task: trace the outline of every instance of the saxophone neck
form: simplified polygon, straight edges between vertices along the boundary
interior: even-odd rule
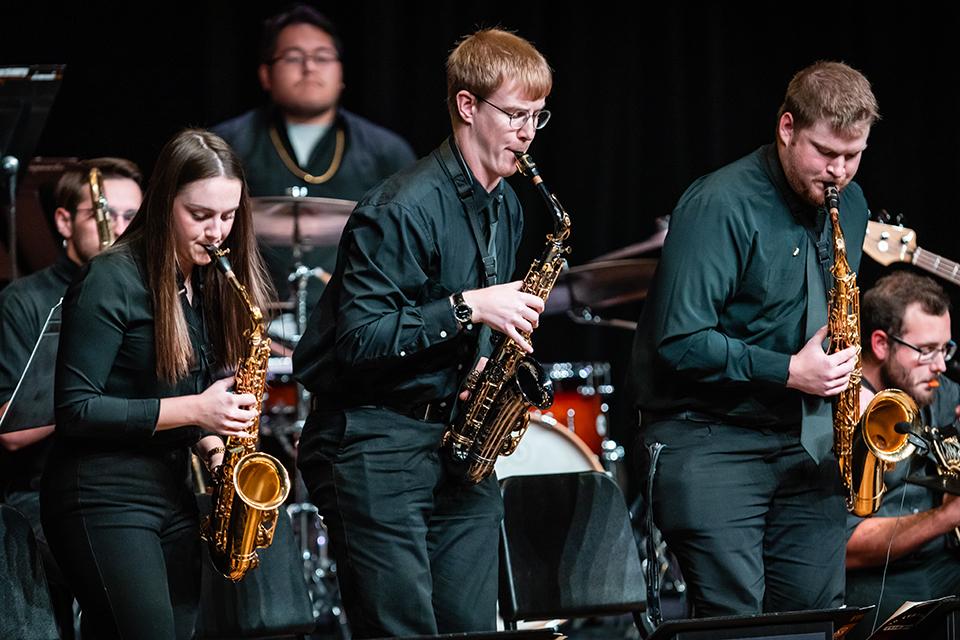
[[[553,237],[560,241],[566,240],[570,233],[571,221],[570,217],[556,196],[546,186],[535,163],[529,154],[517,152],[517,166],[520,173],[529,178],[540,194],[552,216],[554,225]]]

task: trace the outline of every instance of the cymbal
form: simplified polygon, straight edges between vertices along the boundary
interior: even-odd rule
[[[312,197],[267,196],[251,198],[255,234],[261,241],[275,245],[283,245],[308,244],[314,246],[336,246],[349,216],[356,205],[355,201],[328,198]]]
[[[546,304],[545,314],[559,313],[580,307],[602,308],[644,299],[650,287],[658,263],[657,259],[625,259],[594,262],[567,269],[560,276]]]
[[[662,248],[668,232],[670,215],[658,217],[655,221],[657,231],[649,237],[641,241],[599,256],[590,262],[603,262],[627,258],[631,258]]]

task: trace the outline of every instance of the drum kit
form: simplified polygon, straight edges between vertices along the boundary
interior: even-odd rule
[[[296,445],[308,411],[309,394],[293,380],[291,353],[306,327],[308,315],[306,288],[311,279],[329,280],[329,274],[320,267],[303,264],[310,249],[336,246],[355,202],[306,196],[305,190],[292,189],[289,196],[253,198],[254,229],[261,244],[289,247],[293,258],[290,266],[291,301],[277,304],[278,315],[268,326],[276,347],[275,356],[270,358],[261,424],[263,446],[281,459],[296,482],[291,503],[287,506],[299,547],[315,615],[320,622],[343,626],[345,618],[339,605],[335,564],[328,551],[326,530],[296,471]],[[495,467],[498,477],[593,470],[607,472],[620,482],[625,482],[624,448],[610,437],[608,426],[609,402],[614,392],[609,362],[557,362],[543,365],[554,387],[555,401],[547,410],[531,412],[529,428],[514,455],[500,458]],[[652,282],[657,260],[632,257],[662,246],[665,226],[652,237],[581,266],[566,269],[557,282],[544,311],[545,316],[565,314],[576,323],[633,330],[636,325],[633,321],[602,319],[595,310],[644,299]]]

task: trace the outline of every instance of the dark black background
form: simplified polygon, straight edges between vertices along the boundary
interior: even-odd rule
[[[498,2],[415,3],[357,0],[316,5],[339,25],[345,45],[343,105],[402,134],[420,156],[428,152],[450,131],[445,106],[444,60],[457,38],[483,25],[512,28],[538,45],[555,70],[554,90],[547,102],[554,116],[530,149],[546,180],[574,217],[572,265],[649,236],[655,217],[667,214],[690,181],[772,140],[775,116],[792,73],[818,59],[843,60],[863,71],[872,82],[884,118],[874,129],[857,177],[873,209],[902,213],[924,248],[956,260],[954,186],[960,177],[957,164],[958,10],[926,8],[915,2],[881,10],[875,3],[784,9],[726,6],[696,8],[681,2],[657,7],[657,18],[640,4],[641,19],[627,19],[624,3]],[[36,153],[48,156],[126,155],[149,171],[160,147],[173,132],[187,125],[211,125],[263,101],[255,75],[260,23],[287,3],[198,2],[188,3],[87,3],[19,2],[0,5],[0,63],[66,63],[66,76]],[[563,317],[546,319],[536,337],[540,360],[604,360],[613,362],[616,383],[624,373],[632,334],[622,330],[577,327]],[[527,207],[528,233],[517,265],[524,269],[541,247],[548,220],[526,183],[512,178]],[[863,289],[884,271],[866,257],[859,273]],[[628,431],[629,414],[621,405],[614,413],[617,433]],[[611,310],[608,315],[636,319],[638,304]]]

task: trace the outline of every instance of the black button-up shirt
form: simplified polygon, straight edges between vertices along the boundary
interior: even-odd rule
[[[822,212],[802,202],[788,186],[774,145],[769,145],[692,183],[675,208],[653,287],[644,307],[635,341],[631,384],[642,412],[697,411],[740,425],[799,425],[801,414],[800,392],[785,388],[790,357],[803,347],[807,305],[806,252],[816,251],[816,240],[827,221]],[[868,211],[861,188],[852,182],[842,192],[839,206],[849,265],[854,271],[859,267]],[[832,243],[828,243],[830,255],[826,268],[832,263]]]
[[[341,239],[335,272],[296,350],[293,364],[298,379],[317,396],[321,406],[339,409],[368,404],[404,409],[454,395],[477,354],[477,329],[462,332],[455,320],[449,298],[452,293],[485,286],[481,253],[468,216],[475,216],[484,228],[498,209],[496,231],[497,282],[507,282],[514,269],[515,254],[522,234],[522,212],[514,190],[503,181],[488,194],[469,173],[451,138],[414,166],[390,178],[371,191],[357,204]]]

